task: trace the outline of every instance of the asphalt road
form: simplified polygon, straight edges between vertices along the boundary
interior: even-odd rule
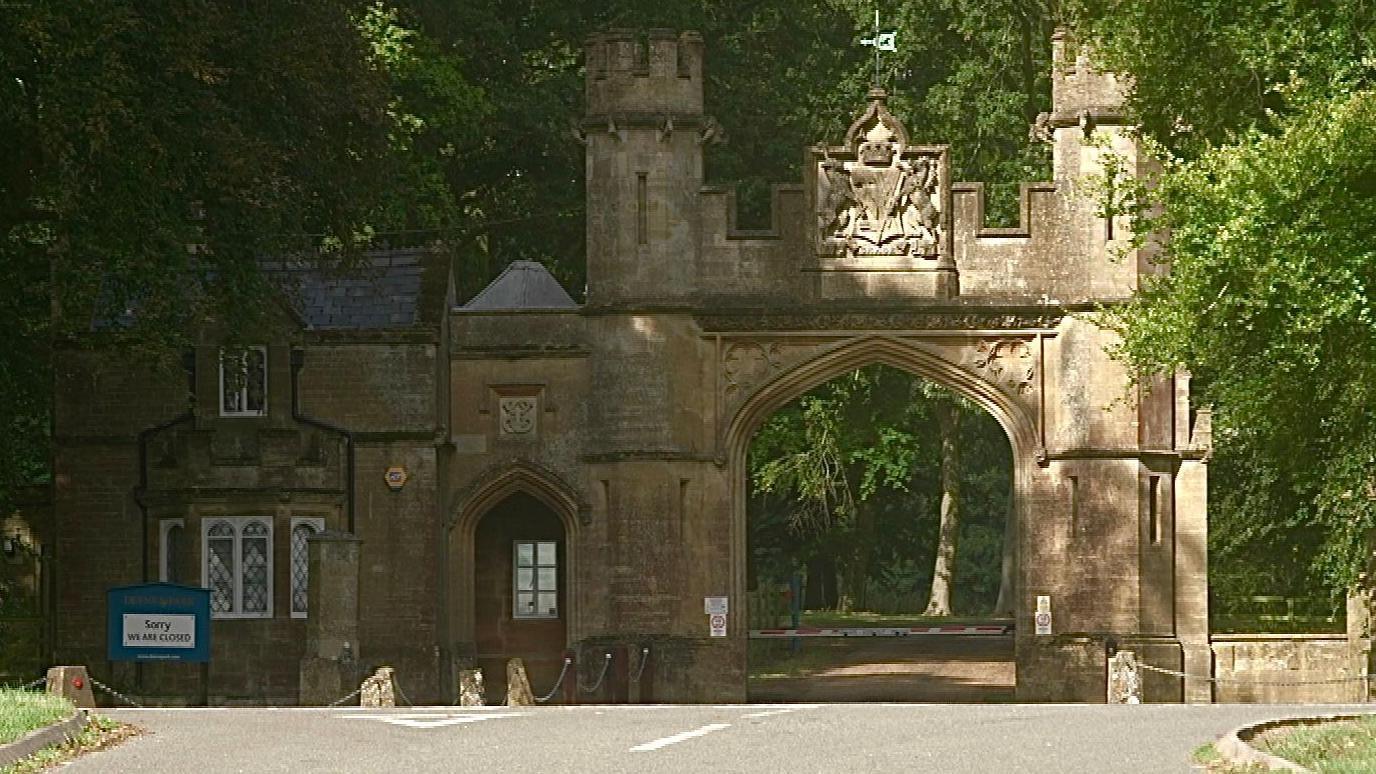
[[[606,706],[503,708],[295,709],[112,710],[109,714],[148,731],[114,749],[88,755],[71,764],[70,772],[668,772],[1088,772],[1189,772],[1191,750],[1241,724],[1286,716],[1344,711],[1345,707],[1288,707],[1253,705],[887,705],[883,704],[759,705],[707,706]]]

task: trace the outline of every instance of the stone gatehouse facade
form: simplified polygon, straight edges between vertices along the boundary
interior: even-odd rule
[[[1030,701],[1103,701],[1105,649],[1112,640],[1155,666],[1209,674],[1206,560],[1207,413],[1191,410],[1183,376],[1127,391],[1127,373],[1103,351],[1113,338],[1091,322],[1094,305],[1126,298],[1158,267],[1144,254],[1113,258],[1127,224],[1105,221],[1082,189],[1109,150],[1140,163],[1121,116],[1121,84],[1054,42],[1053,181],[1024,185],[1018,227],[986,228],[982,185],[951,181],[946,147],[912,139],[879,90],[857,97],[858,117],[840,146],[812,148],[802,183],[775,187],[771,229],[738,229],[731,192],[703,185],[702,150],[715,128],[703,111],[703,43],[693,32],[595,35],[586,50],[587,299],[578,305],[539,264],[516,262],[475,299],[455,299],[447,265],[425,250],[378,252],[366,277],[330,280],[286,265],[270,266],[296,288],[281,332],[227,371],[211,333],[187,360],[187,381],[149,378],[73,354],[57,380],[57,653],[152,697],[321,703],[347,693],[366,669],[387,663],[413,702],[451,702],[460,668],[484,666],[492,698],[501,691],[505,658],[523,656],[538,690],[552,683],[568,650],[587,684],[614,654],[601,699],[722,702],[746,698],[746,452],[751,436],[772,411],[811,388],[854,368],[882,362],[948,387],[987,409],[1006,430],[1013,452],[1017,566],[1017,697]],[[106,664],[103,589],[145,579],[210,586],[217,611],[211,666]],[[1209,701],[1208,685],[1148,675],[1148,700]],[[704,597],[729,598],[727,636],[710,637]],[[1051,634],[1035,633],[1039,600],[1054,615]]]

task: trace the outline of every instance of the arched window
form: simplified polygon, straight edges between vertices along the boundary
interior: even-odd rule
[[[173,583],[182,583],[183,563],[186,550],[184,519],[175,517],[174,519],[162,519],[160,523],[160,536],[159,579],[164,582]]]
[[[271,524],[269,520],[256,517],[208,519],[204,522],[203,563],[203,585],[211,590],[211,615],[220,618],[272,617],[272,557]]]
[[[220,390],[221,394],[220,415],[228,417],[261,416],[267,414],[267,348],[263,346],[254,346],[237,353],[222,350],[220,354]]]
[[[309,566],[308,539],[324,529],[323,519],[315,518],[294,518],[292,521],[291,536],[291,615],[295,618],[305,618],[308,612],[308,596]]]

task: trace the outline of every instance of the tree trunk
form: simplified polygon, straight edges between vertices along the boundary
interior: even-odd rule
[[[930,599],[924,614],[931,616],[947,616],[951,614],[950,603],[950,589],[954,566],[959,528],[959,499],[960,495],[959,462],[959,409],[948,401],[939,401],[936,408],[941,438],[942,459],[941,464],[941,499],[939,536]]]
[[[876,537],[875,515],[872,508],[859,503],[856,512],[856,547],[852,557],[848,575],[849,585],[847,592],[851,599],[854,610],[869,611],[868,594],[868,576],[872,557],[874,553]]]
[[[1016,592],[1014,571],[1016,532],[1015,501],[1015,491],[1010,483],[1008,504],[1005,519],[1002,548],[1001,577],[998,597],[993,611],[996,616],[1011,617],[1014,613],[1014,601]]]

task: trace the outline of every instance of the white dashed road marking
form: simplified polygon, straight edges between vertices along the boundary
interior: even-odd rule
[[[703,726],[697,729],[683,732],[644,743],[630,748],[628,752],[647,752],[657,750],[670,745],[728,728],[731,724],[716,723]]]
[[[421,729],[431,729],[502,718],[520,717],[529,713],[436,714],[430,713],[405,713],[403,714],[352,714],[335,716],[339,718],[375,720],[395,725]]]
[[[791,713],[797,711],[797,708],[786,708],[784,709],[776,709],[750,713],[740,716],[743,718],[760,718]]]

